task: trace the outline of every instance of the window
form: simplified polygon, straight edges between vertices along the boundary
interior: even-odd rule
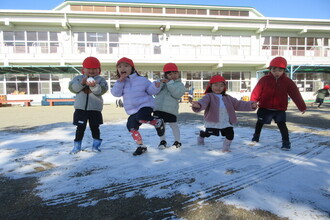
[[[240,51],[240,36],[222,36],[222,40],[221,42],[222,48],[221,53],[222,55],[235,56],[239,55]]]
[[[4,31],[4,43],[7,48],[8,53],[59,53],[60,44],[58,38],[59,32],[50,32],[40,31],[42,32],[34,31],[18,31],[12,32]]]
[[[108,12],[116,12],[116,6],[106,6],[106,7],[105,11]]]
[[[142,7],[141,10],[142,8],[142,13],[152,13],[152,8],[150,8]]]
[[[94,6],[94,11],[97,12],[104,12],[106,8],[104,7],[106,6]]]
[[[152,41],[160,41],[162,35],[154,34],[128,33],[118,33],[96,32],[85,32],[87,33],[79,32],[75,32],[74,35],[75,43],[78,53],[82,53],[111,54],[115,54],[120,56],[139,55],[149,55],[152,53],[160,53],[160,45],[155,45],[158,47],[153,47],[152,43],[158,43]]]
[[[204,72],[203,75],[203,80],[210,80],[213,76],[219,74],[216,72]]]
[[[6,84],[6,88],[7,94],[11,94],[15,92],[16,91],[17,91],[16,83],[11,83],[7,82]]]
[[[119,42],[120,34],[116,33],[111,33],[110,32],[109,37],[110,42]]]
[[[322,51],[326,51],[326,42],[325,42],[327,38],[301,37],[290,37],[268,36],[264,36],[261,41],[262,47],[262,55],[267,55],[278,56],[276,55],[285,56],[322,56],[322,53]],[[323,56],[330,56],[326,52]]]
[[[160,39],[160,35],[158,34],[153,33],[152,36],[152,42],[155,43],[159,43],[160,41],[159,37]]]

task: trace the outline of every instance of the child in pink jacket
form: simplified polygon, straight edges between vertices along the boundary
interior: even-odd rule
[[[201,131],[197,139],[198,144],[204,145],[204,138],[213,135],[217,136],[221,133],[222,136],[225,136],[225,139],[223,143],[223,152],[230,152],[230,146],[234,137],[233,125],[237,123],[236,110],[241,111],[254,111],[257,107],[257,103],[250,101],[244,101],[238,100],[226,94],[226,83],[224,78],[220,75],[216,75],[211,78],[205,92],[206,95],[198,101],[192,101],[192,109],[195,113],[204,110],[205,131]]]

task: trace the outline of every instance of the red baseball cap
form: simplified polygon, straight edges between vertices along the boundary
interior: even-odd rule
[[[216,76],[213,76],[210,80],[208,85],[205,91],[205,95],[206,93],[210,93],[212,92],[211,88],[211,84],[219,82],[224,82],[224,83],[226,82],[224,78],[223,77],[219,75],[214,75]]]
[[[164,74],[165,72],[176,71],[177,73],[178,69],[178,68],[176,64],[172,63],[168,63],[164,65],[163,70]]]
[[[135,68],[134,64],[132,60],[126,57],[122,57],[124,58],[119,59],[117,62],[116,66],[120,65],[118,64],[125,62],[123,63],[127,63],[135,69]]]
[[[98,68],[100,70],[99,73],[101,72],[101,66],[100,62],[97,58],[93,57],[89,57],[85,58],[85,59],[82,64],[83,68]],[[84,74],[84,71],[83,72]]]

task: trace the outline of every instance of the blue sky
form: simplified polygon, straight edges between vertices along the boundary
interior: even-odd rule
[[[131,2],[154,3],[168,3],[183,4],[206,5],[233,6],[246,6],[253,7],[265,16],[268,17],[275,17],[298,18],[321,19],[330,19],[330,0],[258,0],[190,0],[131,0],[133,1],[126,0],[116,1],[119,2]],[[16,9],[39,10],[49,10],[54,8],[65,1],[63,0],[0,0],[0,9]]]

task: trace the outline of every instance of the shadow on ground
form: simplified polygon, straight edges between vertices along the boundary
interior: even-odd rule
[[[98,202],[95,206],[82,207],[70,204],[47,206],[43,204],[41,199],[34,194],[34,190],[37,185],[37,178],[30,178],[12,179],[0,177],[0,185],[1,189],[0,198],[1,203],[0,206],[0,219],[12,220],[17,219],[23,220],[28,219],[107,219],[171,219],[175,218],[196,219],[233,219],[237,220],[256,219],[270,219],[268,220],[282,219],[266,211],[258,210],[248,211],[218,202],[212,201],[209,204],[202,206],[195,204],[190,209],[182,209],[185,196],[178,194],[166,199],[158,198],[147,199],[140,195],[138,195],[128,198],[120,198],[112,200],[105,200]],[[104,198],[106,195],[94,195],[92,197],[97,197]],[[166,210],[166,207],[175,207],[174,209]],[[90,190],[89,194],[95,193]]]

